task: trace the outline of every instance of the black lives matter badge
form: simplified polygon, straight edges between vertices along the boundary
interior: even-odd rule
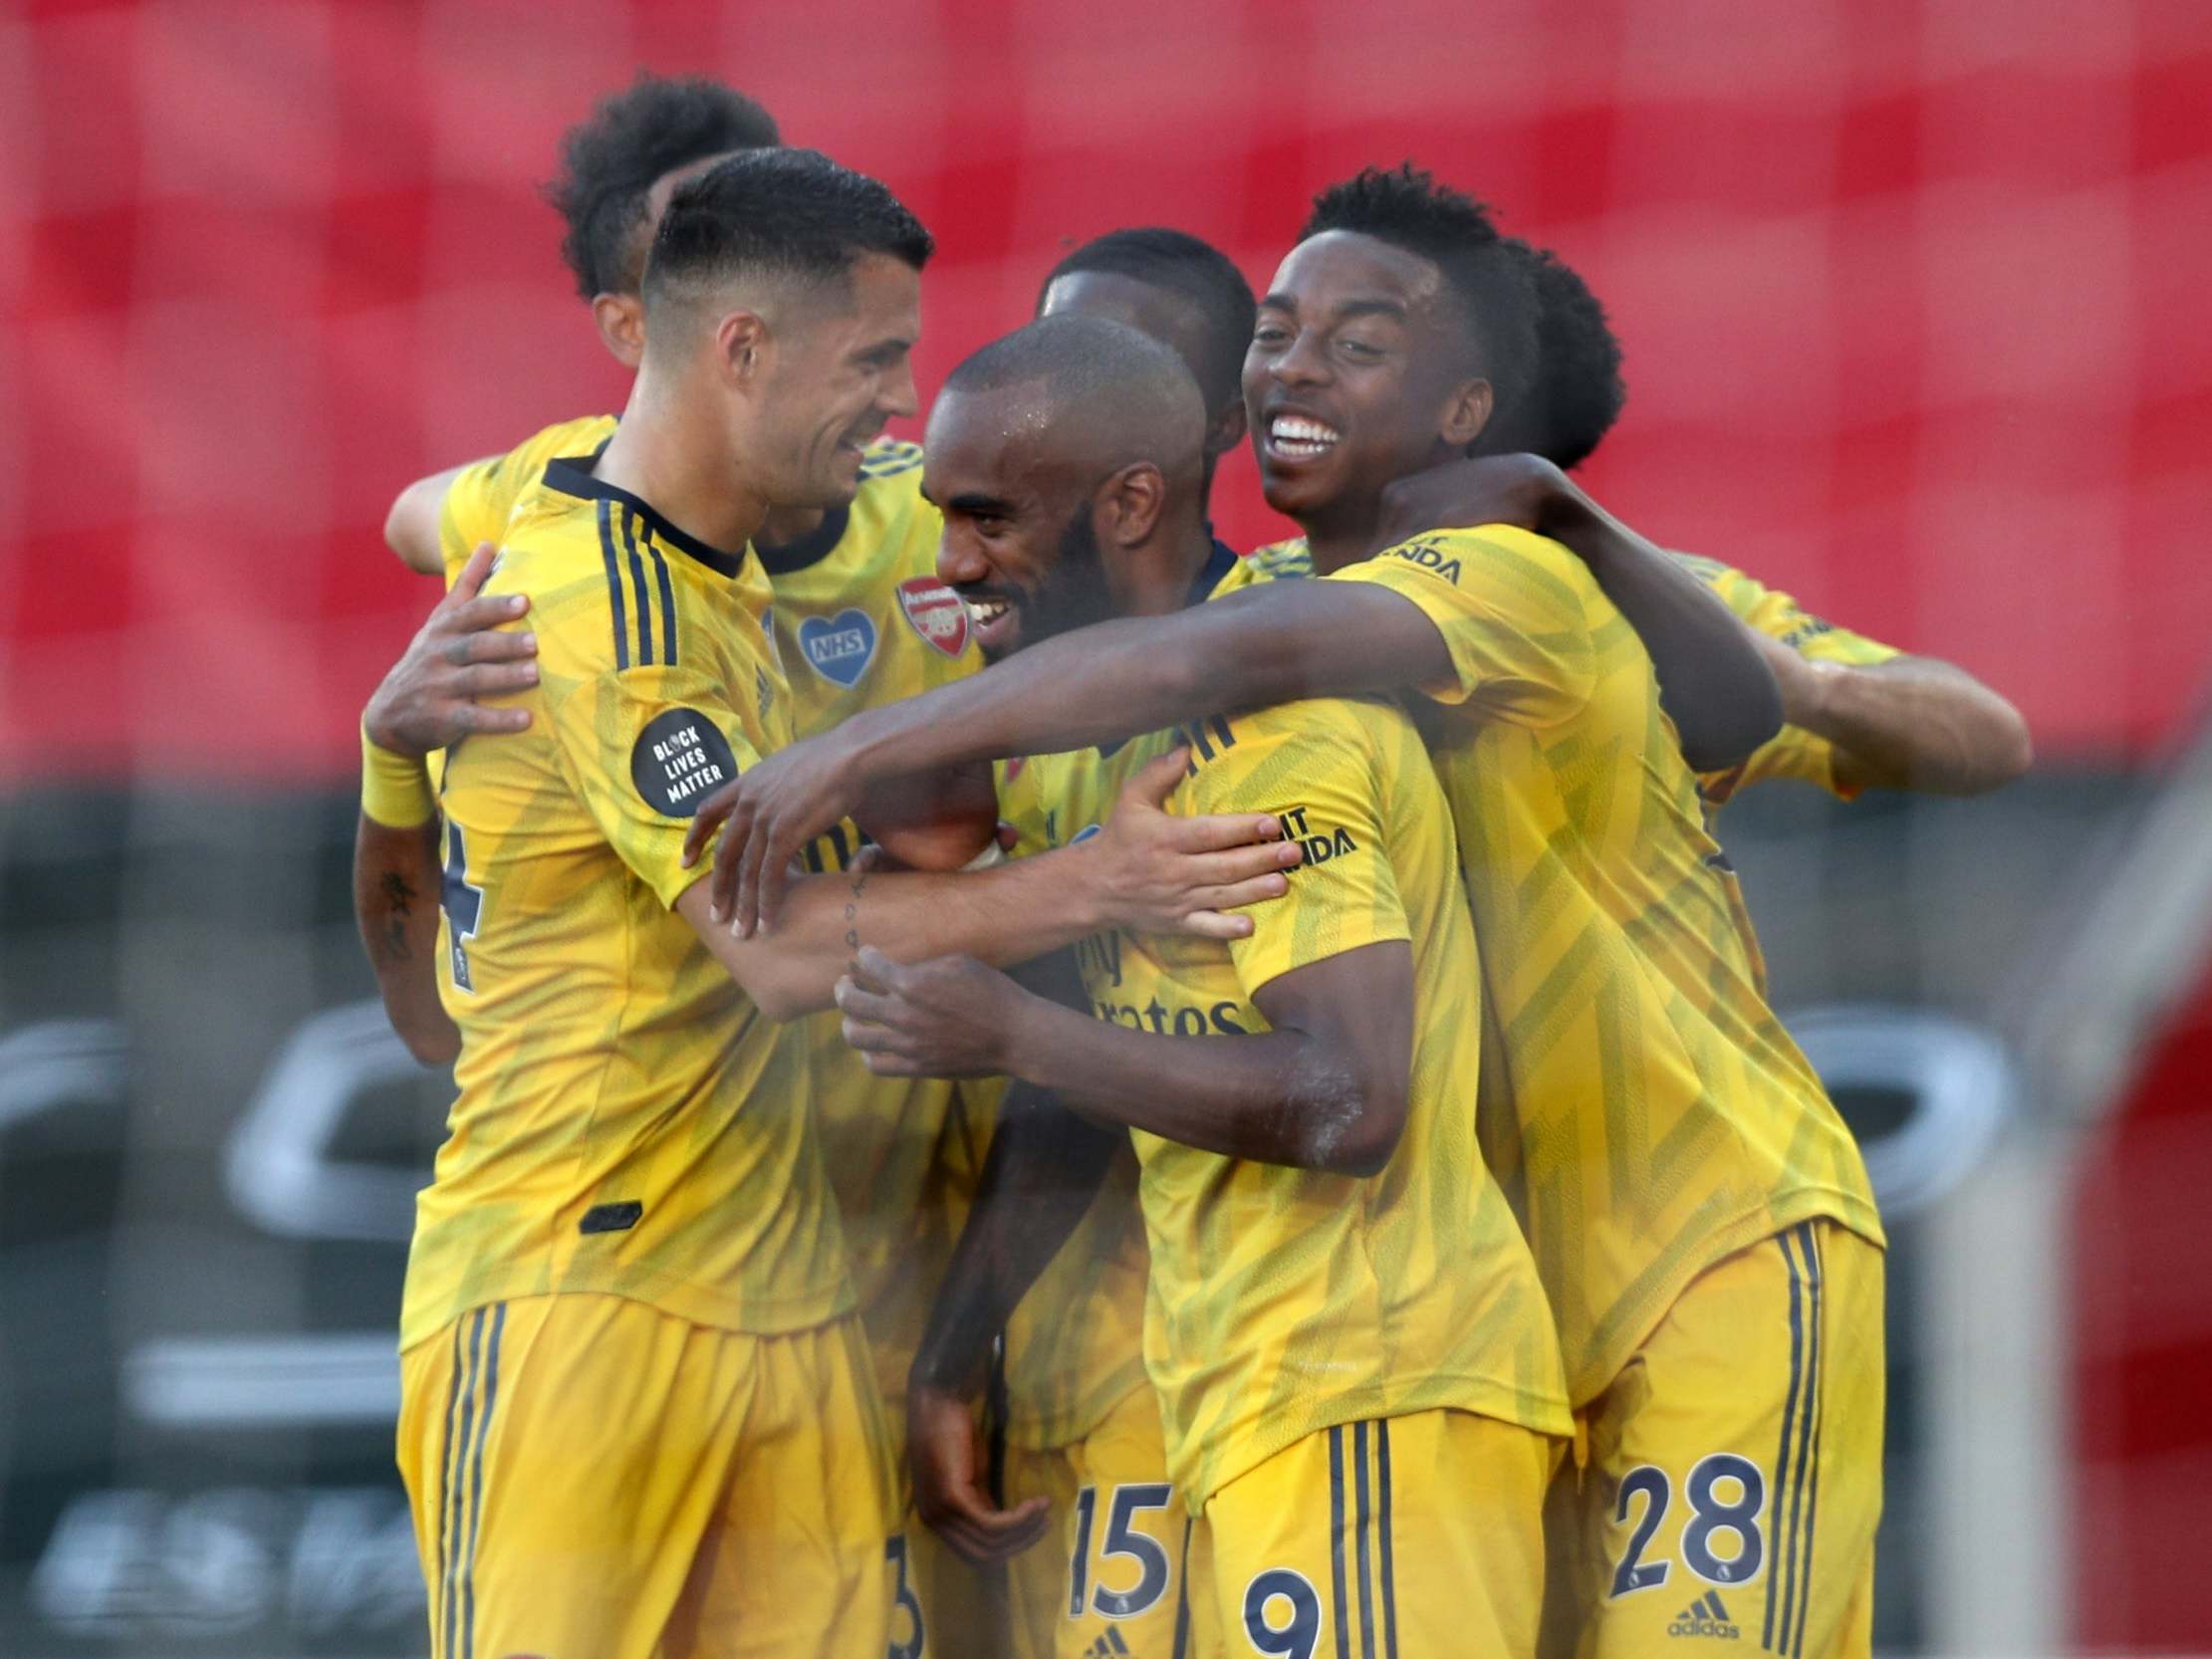
[[[641,731],[632,750],[631,775],[638,794],[650,807],[671,818],[693,818],[705,797],[736,778],[739,770],[727,740],[706,714],[679,706],[655,716]]]

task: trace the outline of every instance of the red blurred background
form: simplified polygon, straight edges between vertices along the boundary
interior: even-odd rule
[[[1601,498],[1667,543],[1725,556],[1868,632],[1959,659],[2022,703],[2048,756],[2139,757],[2175,727],[2212,662],[2212,584],[2199,543],[2212,480],[2212,333],[2198,322],[2212,247],[2212,7],[2152,0],[1717,0],[1332,7],[1292,0],[1123,0],[1109,8],[957,0],[922,5],[470,4],[457,0],[177,0],[173,3],[30,3],[0,23],[1,145],[14,208],[0,229],[0,406],[15,413],[0,459],[0,775],[343,778],[359,705],[432,595],[382,552],[377,529],[393,491],[419,472],[505,446],[548,420],[618,404],[622,389],[557,260],[558,223],[537,196],[562,129],[638,68],[719,74],[765,101],[788,134],[888,179],[937,233],[942,251],[925,284],[924,393],[963,353],[1018,321],[1063,246],[1122,223],[1169,222],[1221,242],[1263,283],[1316,187],[1362,163],[1412,156],[1494,203],[1507,228],[1559,247],[1607,301],[1627,346],[1628,413],[1587,473]],[[1242,462],[1224,473],[1224,531],[1246,544],[1277,533]]]

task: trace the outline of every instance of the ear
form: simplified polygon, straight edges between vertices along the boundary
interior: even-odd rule
[[[1158,468],[1151,462],[1133,462],[1115,472],[1100,486],[1094,497],[1094,524],[1102,542],[1126,549],[1143,543],[1157,526],[1166,501],[1166,485]]]
[[[715,327],[716,356],[727,378],[742,389],[754,389],[761,385],[773,364],[774,341],[766,322],[758,313],[740,310],[725,315]]]
[[[1215,412],[1209,421],[1205,437],[1205,453],[1210,458],[1219,457],[1235,449],[1243,442],[1248,430],[1246,408],[1240,396]]]
[[[635,369],[641,361],[644,346],[644,325],[641,301],[635,294],[600,293],[592,301],[595,320],[603,342],[611,353],[626,367]]]
[[[1459,383],[1444,407],[1438,437],[1453,450],[1461,451],[1474,442],[1487,425],[1493,411],[1493,390],[1490,382],[1483,378],[1475,378]]]

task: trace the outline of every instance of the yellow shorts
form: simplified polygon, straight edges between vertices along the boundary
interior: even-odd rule
[[[787,1335],[752,1336],[695,1325],[623,1297],[579,1294],[521,1299],[473,1310],[403,1354],[398,1454],[429,1591],[432,1659],[500,1659],[516,1653],[626,1659],[818,1654],[884,1659],[895,1590],[894,1494],[882,1413],[857,1318]]]
[[[1714,1640],[1799,1659],[1869,1654],[1873,1541],[1880,1510],[1884,1378],[1883,1252],[1840,1225],[1816,1219],[1727,1258],[1695,1279],[1582,1421],[1589,1452],[1586,1468],[1561,1475],[1548,1512],[1555,1592],[1546,1614],[1546,1654],[1591,1659],[1672,1652],[1679,1638]]]
[[[1215,1492],[1193,1531],[1186,1581],[1193,1656],[1282,1655],[1289,1659],[1367,1659],[1443,1655],[1461,1659],[1531,1659],[1536,1652],[1544,1583],[1543,1511],[1546,1490],[1564,1454],[1563,1442],[1520,1426],[1461,1410],[1432,1410],[1407,1416],[1332,1427],[1296,1442]]]
[[[1051,1502],[1053,1527],[1044,1539],[1010,1563],[1007,1577],[1012,1653],[1019,1659],[1171,1659],[1182,1651],[1178,1640],[1181,1564],[1190,1526],[1165,1474],[1165,1455],[1156,1398],[1148,1385],[1134,1388],[1081,1441],[1048,1452],[1008,1447],[1004,1467],[1004,1497],[1009,1507],[1041,1494]]]

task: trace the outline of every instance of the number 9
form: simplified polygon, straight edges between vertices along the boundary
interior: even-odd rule
[[[1248,1638],[1256,1651],[1273,1659],[1313,1659],[1321,1633],[1320,1598],[1312,1585],[1302,1574],[1290,1569],[1270,1569],[1255,1576],[1248,1587],[1243,1606],[1243,1619]],[[1272,1603],[1287,1601],[1290,1609],[1287,1623],[1272,1623],[1268,1617]]]

